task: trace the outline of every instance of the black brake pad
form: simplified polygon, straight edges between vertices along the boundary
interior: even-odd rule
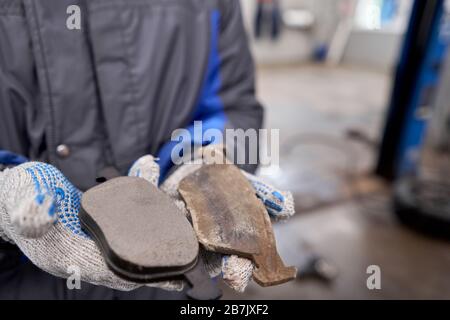
[[[146,180],[135,177],[118,177],[97,186],[84,193],[81,203],[80,218],[82,226],[93,238],[101,250],[110,269],[119,276],[131,281],[143,283],[180,276],[195,267],[198,259],[199,245],[194,230],[185,216],[176,206],[168,196]]]

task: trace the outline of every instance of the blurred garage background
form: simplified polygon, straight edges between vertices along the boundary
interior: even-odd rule
[[[243,12],[258,70],[257,86],[259,98],[266,108],[265,127],[280,129],[280,167],[260,167],[259,174],[283,189],[293,191],[296,203],[296,216],[287,223],[277,223],[275,227],[279,249],[286,264],[298,266],[299,278],[293,283],[262,289],[253,283],[243,295],[224,288],[226,299],[376,299],[439,298],[450,299],[450,246],[449,239],[450,207],[450,164],[448,153],[450,138],[450,96],[450,65],[447,53],[449,40],[448,1],[431,0],[242,0]],[[369,289],[368,280],[374,267],[381,272],[381,288]]]

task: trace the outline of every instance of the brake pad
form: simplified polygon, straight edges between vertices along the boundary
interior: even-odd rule
[[[194,230],[185,216],[167,195],[146,180],[135,177],[119,177],[103,183],[85,192],[81,202],[80,219],[82,227],[90,234],[101,250],[110,269],[119,276],[131,281],[143,283],[180,276],[195,267],[198,258],[199,246]]]
[[[294,279],[296,275],[296,268],[285,266],[277,252],[275,239],[270,218],[266,209],[262,203],[257,197],[251,185],[237,167],[233,165],[213,165],[204,165],[204,166],[182,180],[179,186],[179,191],[185,202],[187,207],[191,214],[194,228],[200,241],[208,250],[226,254],[233,254],[251,259],[256,267],[253,273],[255,281],[262,286],[270,286],[280,284]]]

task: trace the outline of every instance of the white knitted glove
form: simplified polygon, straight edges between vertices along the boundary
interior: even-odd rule
[[[250,260],[236,256],[223,256],[219,254],[203,250],[201,253],[207,269],[212,277],[222,274],[224,282],[233,289],[239,292],[243,292],[246,288],[251,279],[253,271],[254,265]],[[270,185],[265,183],[253,175],[242,171],[254,188],[256,194],[263,202],[269,213],[273,218],[280,220],[286,220],[295,214],[293,197],[290,192],[279,191]],[[189,219],[190,215],[178,191],[178,186],[182,179],[197,170],[201,168],[202,164],[195,164],[189,163],[180,166],[159,188],[168,194],[175,202],[179,208],[183,210]],[[130,174],[140,176],[146,178],[146,175],[140,170],[138,175],[136,168],[151,167],[150,163],[153,162],[153,157],[148,156],[142,158],[136,162],[136,167],[131,169]],[[151,173],[147,179],[155,179],[154,173]],[[207,148],[216,148],[213,146]],[[145,171],[150,173],[150,170]]]
[[[24,254],[39,268],[53,275],[64,278],[68,278],[76,267],[80,272],[80,280],[93,284],[126,291],[135,289],[143,285],[129,282],[118,277],[109,270],[96,244],[81,229],[78,215],[82,193],[71,184],[60,171],[48,164],[34,162],[30,162],[0,173],[0,237],[17,245]],[[148,286],[157,287],[169,290],[181,290],[183,286],[183,281],[174,281],[148,284]],[[154,165],[158,171],[158,165]]]

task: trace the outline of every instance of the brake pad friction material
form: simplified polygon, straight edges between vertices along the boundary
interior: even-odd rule
[[[262,286],[270,286],[280,284],[294,279],[296,275],[296,268],[285,266],[277,252],[275,239],[270,218],[266,209],[262,203],[257,197],[251,185],[237,167],[233,165],[215,165],[205,165],[181,181],[179,191],[185,202],[187,207],[191,214],[194,227],[199,240],[208,250],[226,254],[233,254],[251,259],[256,267],[253,273],[255,281]]]
[[[137,282],[148,282],[165,278],[180,276],[195,266],[198,257],[199,245],[194,230],[184,215],[167,195],[144,179],[135,177],[120,177],[108,181],[93,188],[84,193],[81,203],[82,207],[80,214],[81,224],[97,243],[101,250],[110,269],[123,278]]]

